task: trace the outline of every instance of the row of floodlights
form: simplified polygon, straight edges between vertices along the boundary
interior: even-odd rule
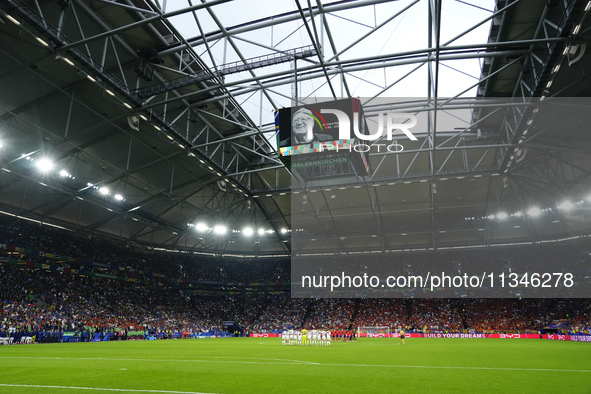
[[[38,171],[42,173],[50,173],[55,168],[55,164],[50,160],[46,158],[40,158],[36,161],[35,158],[24,153],[20,156],[28,161],[33,162]],[[118,201],[125,201],[125,198],[120,194],[113,194],[109,189],[104,186],[100,187],[89,182],[86,185],[90,188],[97,190],[100,194],[104,196],[108,196],[113,195],[113,198]],[[64,169],[61,169],[58,174],[62,177],[73,179],[77,178]],[[239,193],[243,190],[238,189]],[[0,148],[2,148],[2,144],[0,144]]]
[[[68,58],[62,55],[56,55],[56,60],[60,60],[73,67],[77,66]],[[86,78],[90,81],[94,83],[99,83],[96,78],[89,74],[86,74]],[[49,47],[49,44],[40,38],[35,36],[35,39],[45,47]],[[17,25],[21,25],[19,21],[9,15],[6,15],[7,19],[8,19]],[[113,97],[116,97],[116,94],[112,91],[110,89],[104,88],[105,93]],[[133,107],[128,103],[124,101],[120,101],[128,110],[133,110]],[[141,114],[139,115],[143,120],[148,121],[148,119],[143,115]],[[152,125],[156,130],[161,131],[160,127],[156,125]],[[173,140],[173,137],[166,135],[170,140]],[[178,145],[182,148],[185,148],[180,144]]]
[[[335,187],[313,189],[309,189],[304,192],[295,191],[290,194],[296,195],[302,193],[308,192],[312,193],[333,191],[337,190],[358,189],[369,187],[391,186],[395,185],[417,183],[425,183],[430,180],[425,179],[417,180],[402,181],[385,183],[380,184],[376,183],[367,186],[361,185],[354,185]],[[469,176],[460,176],[449,178],[447,177],[435,179],[435,181],[446,181],[452,179],[479,178],[483,177],[482,173],[477,175]],[[256,198],[262,197],[264,195],[254,195],[251,197]],[[278,195],[283,196],[288,194],[287,192],[283,192]],[[266,194],[264,196],[269,197],[273,197],[273,194]],[[494,173],[490,176],[498,176],[498,173]]]
[[[504,212],[500,212],[496,215],[492,215],[479,217],[466,217],[465,220],[479,220],[496,219],[503,220],[509,217],[521,217],[523,213],[517,212],[510,215]],[[568,211],[577,206],[582,206],[585,202],[585,200],[581,200],[575,203],[571,201],[567,200],[557,206],[557,208],[563,211]],[[545,212],[550,212],[554,210],[551,208],[547,208],[541,209],[537,207],[531,207],[527,212],[528,217],[536,217]],[[591,195],[587,197],[587,201],[591,203]]]
[[[88,187],[93,189],[98,190],[99,194],[103,195],[104,196],[108,196],[112,195],[112,194],[108,188],[103,186],[104,187],[100,187],[95,185],[91,183],[87,183]],[[125,201],[124,197],[120,194],[115,194],[113,197],[118,201]]]
[[[185,149],[185,146],[179,142],[174,140],[172,136],[162,131],[162,128],[155,124],[151,124],[157,131],[161,132],[173,143],[177,145],[182,149]],[[56,58],[57,60],[61,60],[71,66],[76,67],[74,63],[69,59],[61,55],[57,55]],[[94,77],[89,74],[86,74],[86,78],[92,82],[101,85]],[[103,87],[104,91],[109,95],[113,97],[117,98],[115,93],[109,89]],[[133,110],[133,107],[128,103],[122,100],[120,100],[123,105],[129,110]],[[141,119],[147,122],[152,123],[146,116],[142,114],[137,114]],[[191,152],[188,152],[188,156],[195,157],[195,154]],[[209,169],[213,171],[212,167]],[[80,72],[84,72],[81,69]]]
[[[77,66],[68,58],[62,55],[57,55],[55,60],[60,60],[73,67]],[[10,15],[6,14],[6,18],[15,24],[20,26],[22,24]],[[40,38],[35,36],[35,39],[45,47],[49,47],[49,44]],[[85,74],[87,79],[94,83],[99,83],[96,78],[95,78],[89,74]],[[116,94],[112,91],[110,89],[104,88],[104,91],[109,95],[116,98]],[[133,110],[132,106],[126,102],[122,101],[122,103],[127,109]],[[139,114],[139,117],[145,121],[148,121],[147,117],[142,114]],[[48,171],[52,168],[48,166],[41,166],[43,167],[42,171]],[[158,132],[162,131],[160,127],[154,124],[152,125]],[[165,135],[169,140],[174,141],[173,137],[165,133]],[[195,158],[195,154],[189,151],[188,155]],[[181,143],[176,142],[180,148],[185,148]],[[63,171],[59,174],[63,176],[68,176],[74,178],[70,176],[66,173],[68,175],[62,175]],[[210,166],[210,170],[215,171]],[[215,173],[219,176],[222,174]],[[30,158],[31,162],[34,159]],[[2,146],[0,143],[0,149]],[[118,195],[114,196],[117,198]],[[30,159],[27,157],[28,161]],[[44,169],[49,168],[46,170]]]
[[[68,58],[60,54],[56,55],[56,60],[62,61],[71,66],[77,68],[74,62]],[[18,26],[22,25],[17,19],[5,13],[6,18]],[[86,78],[90,81],[97,84],[102,85],[96,78],[89,74],[85,73]],[[177,144],[181,149],[185,149],[185,146],[178,142],[174,141],[174,138],[168,134],[164,133],[167,138]],[[35,35],[36,40],[45,47],[49,47],[48,43]],[[105,93],[113,97],[117,97],[115,93],[109,89],[103,87]],[[201,163],[208,167],[210,171],[221,177],[221,174],[200,160]],[[128,103],[121,100],[121,102],[128,110],[133,110],[133,107]],[[61,176],[67,176],[73,179],[75,179],[63,169],[60,173]],[[150,122],[147,117],[139,113],[139,117],[146,122]],[[152,125],[157,131],[162,132],[162,128],[153,123]],[[242,193],[246,196],[248,195],[234,185],[230,183],[234,188],[235,186],[237,192]],[[120,200],[124,200],[121,195],[115,195],[115,199]],[[188,151],[188,155],[192,157],[196,157],[194,153]],[[42,171],[50,171],[52,167],[46,166],[41,166],[44,168],[50,168]],[[83,72],[81,69],[79,72]],[[63,175],[64,172],[67,175]],[[1,143],[0,148],[2,148]]]
[[[60,60],[63,61],[69,65],[73,67],[76,67],[74,63],[69,59],[68,58],[63,56],[64,55],[56,55],[56,60]],[[86,74],[86,78],[92,82],[95,83],[99,83],[96,78],[95,78],[89,74]],[[113,97],[116,97],[116,94],[112,91],[110,89],[104,88],[105,93]],[[128,103],[124,101],[120,102],[128,109],[133,111],[133,107]],[[157,130],[161,129],[155,125],[154,126]],[[140,116],[144,119],[147,120],[144,116]]]
[[[316,193],[314,192],[325,191],[323,192],[338,190],[355,189],[359,189],[369,187],[391,186],[395,185],[417,183],[425,183],[430,181],[426,179],[414,179],[416,180],[401,181],[385,183],[374,183],[368,186],[360,185],[347,186],[312,189],[307,190],[307,192]],[[484,176],[481,173],[476,175],[468,176],[447,177],[439,178],[435,179],[435,181],[444,181],[456,179],[475,178],[480,178]],[[296,195],[300,193],[300,191],[294,191],[292,194]],[[494,173],[489,176],[498,176],[498,173]],[[287,194],[286,192],[278,194],[282,196]],[[267,194],[266,197],[272,197],[272,194]],[[255,195],[254,198],[257,198],[261,196]]]
[[[562,58],[555,67],[551,70],[551,74],[549,80],[546,85],[543,93],[540,98],[540,102],[544,101],[551,88],[554,81],[561,66]],[[574,55],[579,45],[566,45],[562,53],[562,56]],[[521,147],[515,147],[512,155],[511,155],[504,173],[507,173],[514,161],[514,159]],[[579,33],[582,24],[578,24],[573,27],[571,32],[574,37]],[[539,111],[539,107],[533,110],[533,116],[527,122],[527,126],[529,126],[533,123],[533,119]],[[523,143],[529,130],[526,128],[523,133],[518,142],[519,146]],[[591,9],[591,1],[588,2],[584,10],[585,13]],[[581,49],[582,53],[585,49]]]
[[[193,225],[191,222],[188,226],[194,228],[200,232],[213,232],[214,234],[221,235],[228,233],[227,227],[222,225],[217,225],[213,227],[210,227],[206,224],[201,222]],[[255,234],[255,229],[251,227],[246,227],[241,230],[232,230],[232,233],[237,234],[241,234],[245,236],[251,236]],[[261,236],[267,234],[272,234],[276,232],[273,230],[266,230],[260,227],[256,232]],[[285,228],[280,230],[281,233],[284,234],[291,232],[291,230]]]
[[[15,25],[20,26],[21,24],[19,21],[10,15],[9,14],[5,14],[6,18],[15,24]],[[49,44],[45,41],[39,37],[35,36],[33,37],[41,44],[45,47],[49,47]]]
[[[53,163],[50,159],[46,158],[38,158],[36,161],[34,157],[24,153],[20,156],[28,161],[34,162],[34,166],[42,173],[49,173],[53,171],[55,167],[55,163]],[[114,199],[118,201],[125,201],[125,198],[120,194],[113,194],[108,188],[104,187],[100,187],[89,182],[86,185],[90,188],[97,190],[101,195],[106,196],[113,195]],[[62,177],[73,179],[77,178],[64,169],[61,169],[58,174]],[[243,193],[241,189],[237,187],[237,191]],[[2,144],[0,144],[0,148],[2,148]],[[236,186],[232,184],[231,185],[236,188]],[[209,168],[213,170],[210,166]],[[216,173],[218,175],[222,174]]]
[[[22,156],[27,160],[33,162],[38,170],[43,173],[48,173],[52,171],[55,167],[54,163],[50,160],[46,158],[42,158],[35,161],[34,158],[28,156],[24,154]],[[112,195],[108,188],[104,187],[100,187],[95,185],[91,183],[87,183],[88,188],[96,189],[102,195],[107,196]],[[75,179],[76,177],[67,172],[64,168],[58,172],[60,177],[66,178]],[[114,194],[113,196],[115,200],[119,201],[123,201],[126,199],[120,194]]]
[[[50,160],[46,158],[41,158],[35,161],[35,159],[23,153],[20,157],[24,157],[27,161],[34,162],[35,167],[42,173],[49,173],[55,168],[55,164]],[[118,201],[125,201],[125,198],[120,194],[113,194],[108,188],[104,187],[100,187],[95,185],[91,183],[87,183],[87,187],[97,190],[100,194],[104,196],[108,196],[113,195],[113,198]],[[60,177],[73,179],[77,178],[64,169],[63,169],[58,172]]]
[[[54,163],[45,158],[40,158],[35,164],[38,170],[43,173],[50,173],[54,168]],[[105,187],[100,187],[96,186],[91,183],[87,183],[87,186],[98,190],[101,195],[107,196],[113,194]],[[70,174],[65,169],[59,170],[59,176],[66,178],[75,179],[76,177]],[[69,59],[63,56],[59,55],[55,57],[58,60],[62,60],[70,66],[75,66],[75,64]],[[19,21],[7,14],[6,13],[6,18],[17,25],[21,25]],[[39,37],[35,37],[37,41],[47,48],[50,45]],[[125,198],[120,194],[114,194],[114,199],[118,201],[125,201]],[[20,157],[24,157],[29,161],[33,162],[35,159],[25,154]],[[88,74],[85,76],[92,82],[97,82],[95,78]],[[105,89],[105,92],[111,96],[116,96],[110,89]],[[129,109],[133,108],[127,103],[123,102],[124,106]],[[153,126],[157,129],[160,130],[157,126]],[[144,119],[147,119],[143,116],[140,116]]]
[[[73,67],[75,67],[75,65],[71,60],[66,57],[62,55],[57,55],[55,60],[60,60],[64,62]],[[18,26],[22,25],[18,20],[11,16],[6,13],[6,18]],[[39,37],[35,36],[36,40],[45,47],[49,47],[49,43],[48,43]],[[86,73],[86,78],[93,82],[97,82],[97,80],[92,76]],[[111,96],[115,96],[115,93],[108,89],[105,89],[105,92]],[[122,102],[125,107],[129,109],[133,109],[131,105],[125,102]],[[158,129],[160,128],[154,126]]]

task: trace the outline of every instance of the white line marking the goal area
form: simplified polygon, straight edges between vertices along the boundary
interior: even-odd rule
[[[289,360],[291,361],[272,361],[278,359],[266,359],[271,361],[223,360],[199,359],[147,359],[107,358],[73,357],[44,357],[14,356],[3,356],[0,360],[7,359],[27,359],[50,360],[74,360],[78,361],[82,360],[103,361],[108,362],[112,361],[135,362],[177,362],[200,363],[218,363],[241,364],[283,365],[294,365],[314,367],[334,367],[363,367],[386,368],[409,368],[432,369],[470,370],[515,371],[550,372],[564,372],[591,373],[591,370],[562,369],[525,368],[499,367],[481,367],[459,366],[440,366],[418,365],[386,364],[358,364],[336,363],[317,363],[309,361]]]
[[[181,394],[214,394],[212,393],[191,392],[183,391],[172,391],[143,389],[129,389],[107,388],[82,387],[70,386],[35,385],[12,384],[0,384],[0,387],[28,388],[51,389],[83,390],[100,391],[125,392],[148,393]]]

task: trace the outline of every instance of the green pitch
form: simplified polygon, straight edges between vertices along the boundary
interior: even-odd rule
[[[406,345],[400,345],[400,339],[362,339],[356,343],[335,343],[330,347],[312,347],[282,346],[280,338],[229,338],[225,339],[210,339],[0,346],[0,393],[22,394],[114,392],[149,393],[221,393],[225,394],[264,393],[566,393],[591,393],[591,343],[583,343],[542,340],[478,339],[407,339]]]

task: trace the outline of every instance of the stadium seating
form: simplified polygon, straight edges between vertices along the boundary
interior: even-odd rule
[[[126,246],[90,238],[12,218],[0,217],[0,242],[5,247],[0,249],[0,336],[1,343],[20,343],[65,341],[63,331],[77,331],[76,341],[125,340],[132,331],[135,338],[174,338],[225,333],[224,321],[234,321],[246,334],[250,332],[280,332],[285,329],[305,327],[342,328],[346,329],[361,326],[378,326],[403,327],[408,330],[435,332],[536,332],[554,320],[561,319],[567,321],[566,330],[572,333],[588,332],[591,325],[591,300],[525,299],[301,299],[291,298],[283,282],[291,279],[289,261],[284,259],[242,260],[202,258],[133,250]],[[531,259],[589,258],[585,244],[574,244],[568,254],[559,256],[552,246],[540,250],[540,256],[527,256]],[[96,262],[91,268],[104,276],[81,275],[72,267],[79,267],[82,260]],[[483,258],[481,254],[472,251],[441,254],[444,258],[463,259]],[[502,249],[487,258],[503,259],[508,257],[508,250]],[[178,278],[196,278],[208,283],[191,285]],[[149,271],[150,275],[160,274],[158,281],[142,281]],[[26,254],[27,250],[44,251],[36,254]],[[22,249],[8,249],[7,245],[14,245]],[[50,265],[61,269],[47,269]],[[64,259],[66,255],[77,259]],[[120,269],[106,268],[115,265]]]

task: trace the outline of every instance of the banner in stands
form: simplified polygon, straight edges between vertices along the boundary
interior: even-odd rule
[[[551,323],[544,327],[544,329],[553,329],[560,330],[565,328],[567,324],[567,320],[555,320],[551,322]]]

